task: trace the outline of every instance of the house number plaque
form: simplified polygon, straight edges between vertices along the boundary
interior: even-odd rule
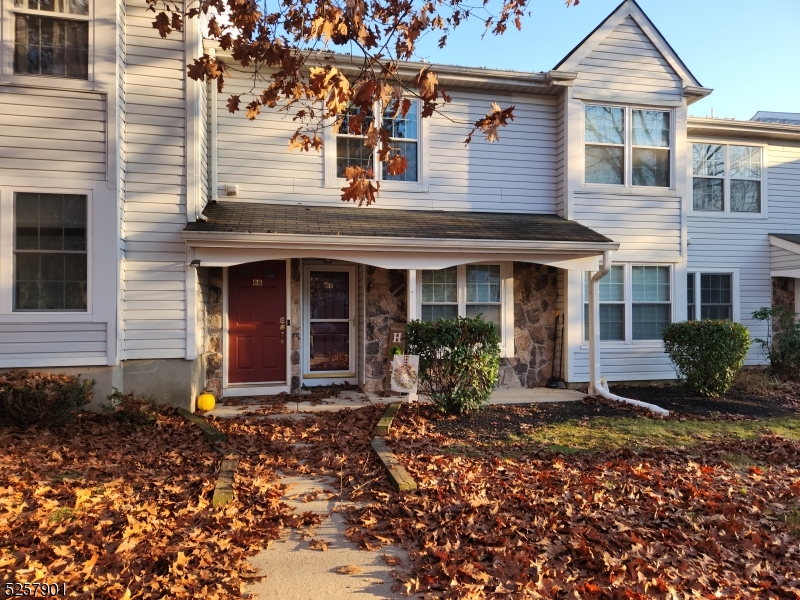
[[[253,279],[253,286],[262,286],[263,284],[262,280],[260,279]]]

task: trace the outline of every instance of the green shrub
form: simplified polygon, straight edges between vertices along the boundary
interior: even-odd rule
[[[411,321],[406,327],[406,353],[420,355],[419,391],[430,398],[441,411],[450,414],[457,414],[482,407],[490,396],[498,380],[500,356],[499,334],[495,325],[479,316],[472,318],[443,319],[432,322]]]
[[[767,340],[757,338],[753,340],[761,346],[770,364],[770,370],[776,376],[788,378],[796,378],[800,373],[800,324],[795,322],[796,313],[784,307],[778,306],[771,308],[765,307],[760,309],[752,314],[754,319],[767,322],[768,331]],[[773,333],[773,324],[775,325]]]
[[[49,427],[64,424],[74,419],[83,406],[91,402],[95,381],[82,380],[77,376],[31,372],[23,370],[15,370],[0,374],[0,423],[25,428],[35,425]]]
[[[158,406],[154,397],[147,395],[137,396],[133,393],[123,394],[116,388],[113,388],[113,393],[107,397],[110,403],[102,405],[103,410],[111,413],[114,419],[120,422],[136,428],[156,422],[158,415]]]
[[[663,332],[664,346],[672,361],[679,376],[698,393],[705,396],[715,397],[725,393],[731,388],[736,375],[742,367],[750,345],[749,332],[743,325],[729,321],[704,320],[700,321],[685,321],[668,325]]]

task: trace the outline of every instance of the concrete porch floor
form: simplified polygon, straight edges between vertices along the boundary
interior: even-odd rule
[[[323,411],[334,411],[346,408],[358,408],[371,404],[387,404],[398,401],[408,402],[401,396],[380,396],[355,390],[345,390],[338,393],[338,396],[332,396],[315,403],[291,400],[286,402],[287,413],[271,415],[267,417],[284,417],[290,414],[297,418],[306,413],[313,413]],[[563,389],[539,388],[519,388],[497,387],[489,400],[489,405],[504,404],[522,404],[579,401],[586,397],[585,393]],[[235,417],[244,412],[255,410],[264,404],[274,403],[274,396],[254,396],[250,397],[223,399],[208,414],[218,417]],[[309,393],[313,390],[305,390],[301,395]],[[226,401],[234,401],[229,405],[225,405]],[[419,401],[428,402],[424,397]]]

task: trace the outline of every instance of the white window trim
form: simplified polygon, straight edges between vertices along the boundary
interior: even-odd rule
[[[308,381],[310,385],[322,385],[331,380],[355,380],[357,376],[358,345],[357,316],[358,305],[357,286],[357,271],[355,266],[349,266],[329,264],[303,264],[302,299],[301,309],[302,313],[301,340],[301,381]],[[311,271],[325,271],[346,272],[350,273],[349,282],[350,305],[349,310],[350,359],[348,371],[334,371],[314,372],[310,371],[310,358],[309,351],[311,346],[310,341],[311,330],[310,323],[310,300],[309,279]]]
[[[501,288],[500,292],[501,302],[501,311],[500,342],[501,358],[510,358],[515,356],[514,339],[514,315],[513,262],[503,261],[484,261],[467,264],[474,265],[500,265]],[[457,265],[458,305],[458,315],[462,317],[466,316],[466,264]],[[427,269],[418,269],[417,274],[417,314],[422,315],[422,271]]]
[[[688,267],[686,270],[687,278],[689,274],[694,274],[695,278],[695,298],[696,316],[698,321],[701,313],[700,299],[701,299],[700,281],[699,274],[732,274],[732,322],[741,323],[740,306],[739,267],[719,266],[721,267]]]
[[[581,102],[581,191],[603,193],[614,192],[633,193],[641,195],[673,195],[676,191],[676,169],[677,165],[676,150],[676,108],[654,105],[633,105],[602,101],[588,101]],[[624,172],[622,184],[586,183],[586,154],[585,149],[587,145],[601,145],[619,147],[619,144],[596,144],[592,142],[586,142],[585,136],[586,126],[586,106],[598,106],[624,109]],[[634,110],[646,110],[660,112],[670,112],[670,144],[668,148],[670,153],[670,183],[669,187],[645,186],[633,186],[632,181],[633,174],[632,161],[633,150],[632,135],[632,116]]]
[[[0,314],[5,322],[93,321],[93,278],[94,270],[93,213],[93,190],[89,188],[46,187],[42,186],[32,187],[17,186],[0,189]],[[55,194],[74,194],[87,196],[86,254],[87,258],[87,311],[63,310],[15,311],[13,305],[15,286],[15,276],[14,271],[15,235],[14,196],[16,192]]]
[[[382,180],[382,166],[375,160],[376,167],[375,172],[376,180],[381,183],[380,192],[389,191],[427,193],[429,189],[430,166],[427,160],[429,149],[429,122],[432,117],[421,119],[420,108],[420,101],[416,100],[413,105],[417,113],[418,130],[417,135],[417,149],[418,181],[414,182]],[[324,166],[324,184],[326,188],[341,188],[346,185],[346,180],[336,176],[336,140],[337,136],[332,127],[335,119],[331,118],[325,123],[323,140]],[[373,151],[377,154],[378,147]]]
[[[695,138],[688,142],[687,166],[688,174],[687,199],[688,212],[690,216],[697,217],[717,218],[721,217],[726,218],[764,219],[768,218],[767,185],[768,181],[767,158],[768,144],[755,142],[733,142],[704,138]],[[730,171],[729,150],[730,146],[761,147],[761,212],[742,212],[730,211]],[[700,144],[719,145],[724,147],[724,158],[725,162],[723,180],[723,211],[699,210],[694,210],[693,187],[693,180],[695,176],[693,170],[693,144]],[[697,176],[703,178],[714,178],[710,177]]]
[[[94,83],[95,75],[94,71],[95,39],[95,0],[89,0],[89,16],[28,9],[14,6],[14,0],[0,0],[0,25],[2,25],[2,43],[0,47],[0,83],[13,83],[61,89],[94,89]],[[88,64],[87,79],[72,78],[48,75],[14,73],[14,53],[15,31],[13,14],[22,13],[67,20],[89,21],[88,44]]]
[[[624,289],[625,321],[624,325],[625,335],[625,340],[606,340],[600,342],[603,347],[662,347],[664,343],[660,340],[632,340],[632,304],[632,267],[639,266],[668,267],[670,275],[670,322],[674,323],[676,319],[676,290],[675,277],[676,271],[674,263],[651,263],[640,261],[621,263],[613,263],[612,266],[624,266]],[[585,306],[589,301],[588,297],[585,292],[584,280],[585,276],[582,271],[581,276],[581,349],[589,349],[589,344],[586,338],[584,315]]]

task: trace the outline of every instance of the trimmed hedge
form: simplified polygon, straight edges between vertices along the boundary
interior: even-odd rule
[[[419,391],[430,398],[441,411],[450,414],[458,414],[485,406],[498,380],[500,357],[500,337],[496,326],[479,315],[474,318],[443,319],[432,322],[412,321],[406,327],[406,353],[419,355]]]
[[[701,321],[685,321],[672,324],[666,327],[663,332],[664,346],[672,361],[679,376],[698,393],[705,396],[716,397],[726,393],[731,387],[736,375],[742,367],[751,344],[748,329],[741,324],[729,321],[703,320]]]
[[[17,426],[24,429],[38,424],[46,427],[64,424],[74,419],[83,406],[89,403],[93,397],[95,381],[81,380],[78,376],[32,372],[21,370],[15,370],[0,374],[0,424]]]

